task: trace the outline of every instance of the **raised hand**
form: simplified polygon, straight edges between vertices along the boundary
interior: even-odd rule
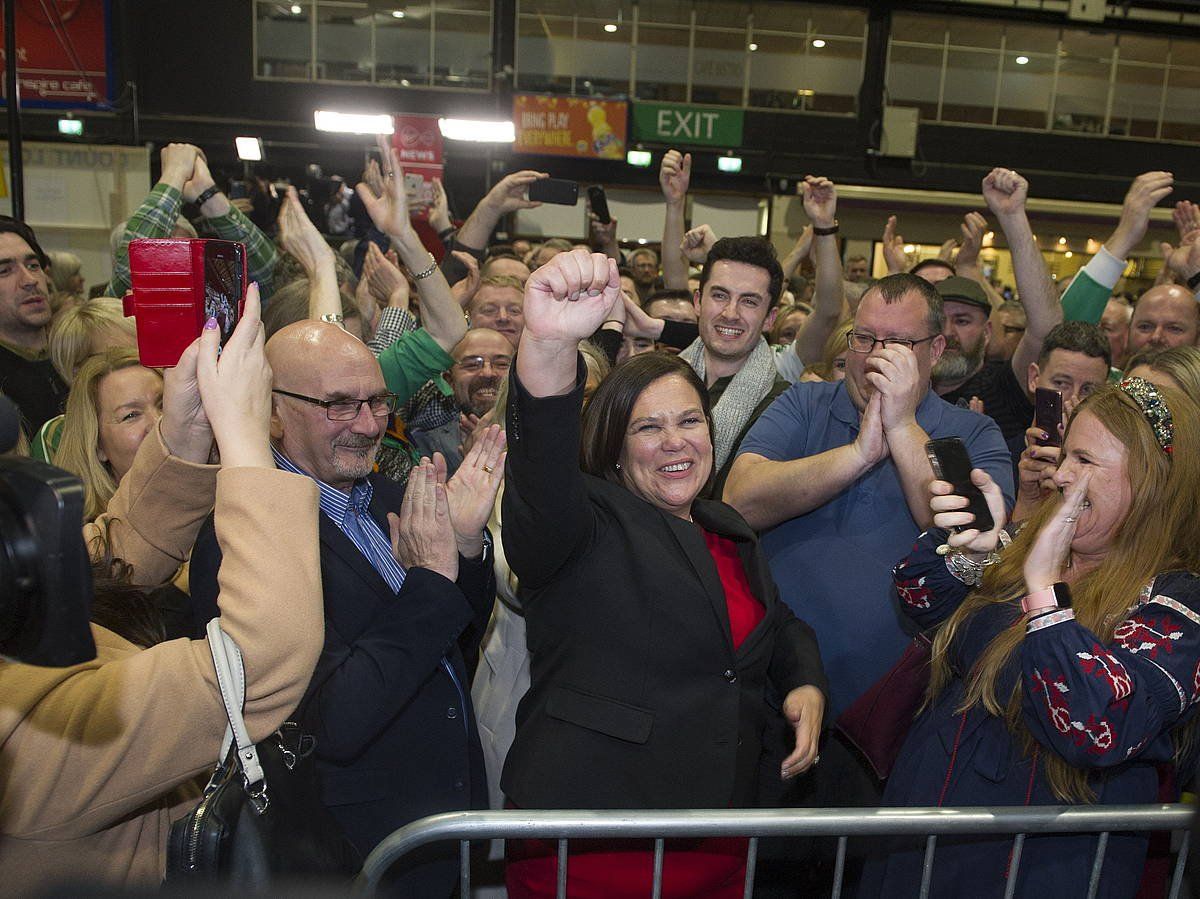
[[[607,224],[601,222],[596,214],[589,209],[588,213],[589,239],[592,246],[609,255],[613,255],[618,252],[617,229],[617,220],[613,217]]]
[[[933,512],[933,523],[935,527],[950,529],[958,527],[963,530],[950,533],[946,542],[953,548],[968,553],[990,553],[999,546],[999,532],[1006,521],[1004,497],[1001,490],[983,469],[972,469],[970,481],[983,492],[994,521],[994,528],[984,533],[973,527],[974,515],[966,510],[970,501],[965,497],[955,494],[953,484],[942,480],[933,480],[930,486],[931,497],[930,507]]]
[[[1086,507],[1088,490],[1094,469],[1083,468],[1077,480],[1067,487],[1053,515],[1043,524],[1027,554],[1023,570],[1027,590],[1031,592],[1051,586],[1061,580],[1063,571],[1066,565],[1079,516]]]
[[[1018,214],[1024,211],[1028,190],[1028,181],[1012,169],[995,168],[983,179],[982,186],[983,196],[990,210],[1000,218]]]
[[[987,228],[987,222],[982,214],[973,211],[966,214],[960,227],[961,233],[961,243],[956,262],[956,267],[966,268],[976,266]]]
[[[812,248],[813,238],[813,226],[806,224],[799,234],[793,247],[789,252],[788,257],[796,259],[798,263],[809,256]]]
[[[167,183],[181,190],[187,181],[192,178],[196,160],[200,154],[199,149],[191,144],[177,143],[171,143],[161,149],[160,154],[161,171],[160,181]]]
[[[377,143],[382,158],[383,193],[377,197],[367,183],[361,182],[356,186],[356,190],[375,226],[382,232],[399,241],[407,237],[412,231],[407,193],[404,181],[404,174],[397,152],[385,135],[377,135]]]
[[[907,257],[904,250],[905,243],[903,237],[896,232],[897,222],[897,217],[893,215],[888,217],[882,236],[882,249],[889,275],[906,271],[908,267]]]
[[[442,575],[451,581],[457,580],[459,555],[450,516],[446,483],[438,480],[433,461],[427,458],[410,471],[406,492],[400,514],[387,513],[393,554],[397,561],[407,569],[424,568]]]
[[[211,187],[215,186],[215,182],[209,170],[203,153],[197,151],[194,161],[191,176],[184,184],[181,192],[185,200],[190,203],[195,202],[199,195]]]
[[[270,431],[272,372],[264,351],[265,335],[260,318],[260,303],[257,285],[252,284],[247,291],[243,312],[235,329],[223,347],[219,346],[220,332],[212,318],[206,323],[200,339],[196,374],[205,414],[210,424],[221,454],[222,465],[228,467],[244,466],[275,467],[269,444]]]
[[[609,257],[578,249],[558,254],[533,272],[526,284],[524,298],[525,327],[521,341],[574,343],[591,335],[599,328],[621,289],[616,263]]]
[[[374,241],[368,241],[368,248],[364,260],[362,280],[367,282],[371,295],[379,305],[408,308],[410,299],[410,290],[408,282],[400,268],[387,256],[383,253]]]
[[[802,185],[803,203],[806,214],[816,228],[828,228],[833,226],[836,220],[837,196],[835,186],[831,180],[824,177],[808,175]]]
[[[684,154],[672,149],[667,151],[663,158],[660,168],[659,181],[665,200],[669,203],[678,204],[684,202],[689,187],[692,158],[690,153]]]
[[[694,265],[702,265],[707,258],[709,252],[717,240],[717,236],[709,225],[702,224],[686,232],[680,247],[681,251],[690,263]]]
[[[1173,176],[1170,172],[1153,171],[1141,174],[1135,178],[1125,196],[1119,221],[1112,235],[1106,240],[1105,245],[1109,252],[1121,259],[1126,259],[1145,237],[1148,227],[1150,213],[1154,206],[1173,191]]]
[[[384,177],[378,161],[372,157],[368,161],[361,178],[362,182],[366,183],[373,194],[377,197],[382,197],[384,190]]]
[[[1172,217],[1181,240],[1185,239],[1192,232],[1200,229],[1200,207],[1188,200],[1183,200],[1176,203],[1173,210]]]
[[[447,197],[441,179],[433,178],[432,183],[432,203],[429,209],[429,223],[435,230],[439,234],[452,227]]]
[[[541,202],[531,201],[527,197],[529,185],[536,181],[549,177],[548,173],[526,170],[508,174],[491,189],[482,202],[490,206],[495,214],[502,215],[519,210],[539,207]]]
[[[481,284],[481,275],[478,261],[471,254],[456,249],[451,255],[462,263],[467,271],[467,276],[450,286],[450,292],[460,307],[465,310]]]
[[[1179,247],[1171,248],[1167,245],[1169,252],[1166,256],[1166,266],[1184,282],[1200,271],[1200,231],[1193,231]]]
[[[479,426],[471,445],[455,474],[446,485],[450,516],[459,552],[464,558],[476,558],[482,550],[483,541],[482,532],[492,512],[500,485],[503,479],[506,455],[504,430],[497,423],[486,426]],[[445,471],[445,461],[439,452],[434,457],[435,468]]]
[[[296,258],[311,278],[319,263],[327,262],[332,264],[334,251],[321,235],[302,207],[295,186],[288,186],[280,210],[277,222],[279,245],[289,254]]]

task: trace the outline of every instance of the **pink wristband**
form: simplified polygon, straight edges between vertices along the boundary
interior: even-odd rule
[[[1034,614],[1059,608],[1054,587],[1050,586],[1027,594],[1021,601],[1021,609],[1028,614]]]

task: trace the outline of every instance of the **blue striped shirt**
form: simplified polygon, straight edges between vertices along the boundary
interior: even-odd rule
[[[401,588],[406,575],[405,570],[394,557],[389,536],[368,512],[373,493],[373,486],[367,479],[361,479],[354,484],[349,494],[331,486],[301,469],[273,446],[272,451],[277,467],[312,479],[318,485],[320,510],[334,522],[397,594]]]

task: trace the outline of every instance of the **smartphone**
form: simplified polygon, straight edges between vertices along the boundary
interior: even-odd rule
[[[611,223],[611,217],[607,202],[605,190],[602,186],[590,186],[587,190],[590,210],[596,215],[599,222],[606,225]]]
[[[569,206],[575,206],[578,200],[579,187],[577,182],[563,179],[548,178],[535,181],[530,184],[528,190],[528,199],[532,201]]]
[[[991,530],[995,525],[983,492],[969,480],[972,464],[964,443],[957,437],[930,440],[926,445],[927,454],[936,478],[952,483],[956,495],[965,496],[968,500],[967,511],[974,515],[974,522],[969,526],[984,532]],[[956,527],[955,532],[964,528]]]
[[[1062,442],[1059,432],[1059,428],[1062,422],[1063,409],[1061,392],[1046,388],[1038,387],[1035,392],[1035,426],[1050,436],[1046,439],[1037,441],[1038,446],[1047,446],[1060,447]]]
[[[142,366],[158,368],[173,367],[186,347],[200,334],[207,318],[215,318],[218,324],[221,346],[231,336],[244,308],[247,283],[245,246],[238,242],[204,239],[138,239],[129,244],[131,290],[123,298],[125,316],[136,317],[139,355]]]

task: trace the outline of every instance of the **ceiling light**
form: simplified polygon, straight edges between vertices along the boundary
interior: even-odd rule
[[[323,131],[356,134],[392,134],[394,130],[394,122],[391,115],[381,114],[356,114],[325,110],[315,110],[314,115],[315,126],[317,130]]]
[[[614,33],[618,30],[618,26],[612,23],[604,24],[604,31],[608,33]]]
[[[627,150],[626,160],[629,165],[637,167],[650,167],[652,160],[652,153],[641,149]]]
[[[758,50],[758,43],[751,42],[748,46],[749,51],[753,52]]]
[[[446,118],[439,118],[439,127],[444,138],[452,140],[479,142],[510,143],[515,142],[515,127],[513,121],[477,120]]]
[[[391,14],[392,17],[398,19],[403,19],[405,16],[405,12],[402,10],[393,10]]]
[[[263,158],[263,147],[261,138],[249,136],[240,136],[235,138],[235,145],[239,159],[243,161],[261,161]]]
[[[1057,241],[1059,245],[1063,245],[1067,244],[1067,238],[1064,236],[1060,236]]]
[[[302,7],[298,4],[293,4],[290,8],[290,12],[294,15],[299,15],[303,12]]]
[[[742,165],[742,159],[731,154],[717,158],[717,165],[719,171],[726,173],[737,173],[741,171]]]
[[[1016,57],[1015,61],[1017,65],[1024,65],[1028,64],[1029,60],[1027,56],[1022,55]]]
[[[1071,251],[1067,251],[1064,255],[1064,257],[1069,259],[1073,257],[1073,253]]]
[[[811,41],[811,46],[817,49],[825,48],[826,44],[826,41],[822,39],[818,38]]]
[[[915,246],[911,244],[907,244],[903,248],[904,253],[909,254],[915,252]]]

